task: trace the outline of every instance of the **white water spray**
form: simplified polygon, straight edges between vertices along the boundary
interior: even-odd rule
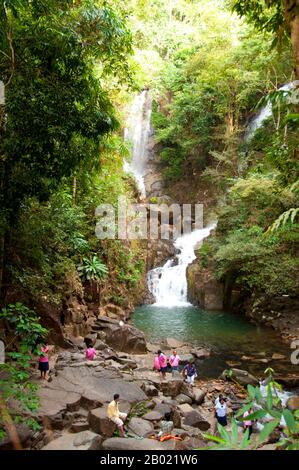
[[[270,117],[271,117],[272,113],[272,105],[270,101],[268,101],[267,105],[262,108],[253,120],[252,120],[247,129],[245,137],[245,141],[249,141],[254,135],[257,130],[263,125],[264,121]],[[299,85],[299,79],[294,81],[286,84],[279,88],[278,91],[283,91],[288,92],[294,89]]]
[[[132,174],[136,181],[140,192],[144,198],[146,194],[144,182],[144,178],[146,171],[146,166],[148,158],[147,144],[150,133],[150,125],[152,101],[148,90],[145,90],[134,98],[130,111],[124,136],[125,140],[129,142],[131,146],[131,162],[125,162],[124,168],[126,172]]]
[[[210,233],[216,226],[216,223],[205,228],[193,231],[180,237],[175,241],[174,245],[179,251],[175,258],[167,261],[163,267],[159,267],[152,270],[148,273],[148,287],[155,299],[154,306],[167,307],[191,306],[187,299],[187,278],[186,274],[188,265],[196,259],[195,250],[199,248],[203,240],[208,237]]]

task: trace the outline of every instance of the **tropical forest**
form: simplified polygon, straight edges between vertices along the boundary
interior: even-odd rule
[[[299,0],[0,0],[0,450],[53,451],[95,450],[99,464],[126,451],[160,451],[159,464],[165,452],[170,459],[182,454],[215,456],[214,450],[279,451],[299,450]]]

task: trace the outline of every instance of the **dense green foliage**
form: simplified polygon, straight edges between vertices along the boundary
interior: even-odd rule
[[[0,321],[6,325],[9,331],[14,332],[10,338],[11,344],[7,345],[7,349],[11,351],[6,354],[7,363],[0,364],[0,387],[1,391],[0,402],[0,437],[2,437],[5,428],[9,429],[12,422],[16,423],[24,421],[32,427],[38,430],[38,424],[34,419],[34,412],[38,409],[39,401],[36,393],[38,386],[30,381],[30,366],[31,354],[38,354],[38,344],[46,338],[47,330],[40,325],[39,319],[34,312],[22,304],[18,303],[13,305],[9,305],[0,311]],[[12,407],[12,402],[18,403],[18,408]]]
[[[204,244],[200,252],[200,261],[205,269],[212,267],[218,279],[231,289],[238,288],[246,295],[298,295],[298,112],[298,91],[281,91],[280,86],[299,77],[298,55],[295,23],[298,17],[298,1],[246,0],[51,0],[8,0],[0,2],[0,78],[5,84],[5,104],[0,105],[0,281],[1,306],[10,305],[2,310],[2,318],[8,331],[11,327],[19,338],[21,329],[25,329],[24,342],[16,342],[6,368],[11,377],[1,397],[6,402],[14,391],[28,412],[37,406],[29,379],[29,335],[35,341],[45,333],[29,307],[54,305],[56,312],[63,312],[69,300],[74,299],[94,311],[110,302],[129,310],[142,293],[145,251],[140,241],[98,240],[95,235],[95,208],[101,203],[110,203],[117,210],[118,197],[125,194],[130,201],[136,199],[136,188],[123,169],[123,160],[129,156],[120,133],[129,96],[133,90],[151,87],[154,98],[152,121],[156,134],[157,160],[172,198],[181,199],[171,188],[182,182],[185,201],[205,202],[206,192],[210,196],[218,224],[216,235]],[[270,102],[273,115],[251,135],[246,128],[258,110]],[[236,427],[226,443],[223,430],[221,445],[237,447]],[[44,308],[38,310],[43,324]],[[245,436],[242,446],[248,444]]]
[[[232,289],[236,286],[248,295],[253,292],[274,295],[297,295],[298,261],[298,195],[297,184],[299,172],[298,161],[298,122],[297,118],[298,96],[296,91],[278,91],[279,86],[293,79],[292,47],[288,41],[281,45],[280,54],[273,46],[273,33],[278,31],[283,22],[281,2],[230,2],[238,14],[245,15],[250,24],[241,26],[217,1],[209,3],[209,12],[202,12],[198,19],[199,24],[205,23],[204,32],[199,33],[192,44],[173,52],[171,59],[164,67],[159,84],[159,92],[153,113],[153,123],[156,129],[160,152],[160,161],[168,186],[178,181],[183,182],[192,179],[194,186],[198,185],[197,201],[203,201],[202,187],[213,189],[214,199],[219,202],[215,215],[219,221],[216,236],[205,243],[200,252],[203,266],[213,266],[217,277]],[[249,135],[246,126],[256,111],[269,103],[272,107],[272,119],[268,119],[253,135]],[[253,31],[252,26],[259,26],[259,32]],[[264,16],[260,14],[264,7]]]

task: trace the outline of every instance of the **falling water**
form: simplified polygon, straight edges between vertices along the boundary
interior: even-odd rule
[[[267,105],[263,107],[249,125],[245,136],[245,141],[249,141],[254,135],[257,130],[261,127],[265,120],[272,116],[272,105],[270,101],[268,101]],[[284,85],[277,90],[280,91],[285,91],[287,92],[293,89],[297,86],[298,86],[299,82],[298,79],[294,81]]]
[[[131,146],[131,159],[129,162],[125,162],[125,171],[133,175],[137,183],[140,193],[145,198],[146,194],[144,182],[144,178],[146,171],[146,166],[148,158],[147,144],[150,133],[150,125],[152,101],[148,90],[144,90],[134,98],[129,115],[125,132],[125,140],[129,142]]]
[[[164,266],[153,269],[148,274],[148,287],[155,299],[154,306],[165,307],[171,307],[188,306],[192,305],[187,301],[187,278],[186,273],[188,265],[192,263],[192,261],[196,259],[195,250],[198,249],[204,239],[209,236],[210,232],[215,228],[216,223],[205,228],[193,231],[180,237],[175,241],[174,246],[179,252],[174,259],[168,260]]]

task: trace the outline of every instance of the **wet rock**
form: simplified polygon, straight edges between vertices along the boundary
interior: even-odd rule
[[[213,268],[202,268],[196,259],[187,269],[188,293],[189,300],[194,304],[199,306],[207,310],[223,310],[224,294],[223,285],[214,278]]]
[[[210,428],[210,424],[197,410],[193,410],[188,413],[185,416],[184,424],[190,426],[195,427],[201,430],[202,431],[206,431]]]
[[[137,417],[133,417],[130,421],[128,425],[128,427],[132,432],[138,436],[144,437],[150,433],[154,432],[154,427],[152,423],[150,421]]]

